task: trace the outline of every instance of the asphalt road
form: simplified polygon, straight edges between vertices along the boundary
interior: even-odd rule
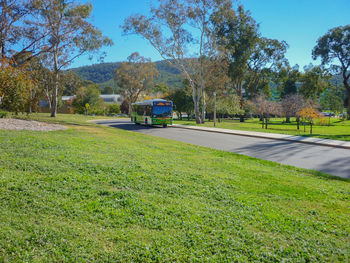
[[[171,127],[166,128],[158,127],[149,127],[141,125],[136,125],[124,118],[119,120],[115,120],[97,121],[96,123],[122,129],[175,140],[202,146],[241,154],[257,158],[314,170],[341,177],[350,178],[350,150],[324,146],[311,145],[295,142],[282,141],[270,139],[258,138],[235,135],[215,133],[202,131],[198,131]]]

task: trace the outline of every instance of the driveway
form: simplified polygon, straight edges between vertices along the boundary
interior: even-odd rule
[[[96,121],[95,123],[126,130],[175,140],[188,143],[241,154],[262,159],[303,168],[314,170],[341,177],[350,178],[350,149],[341,149],[332,147],[306,144],[296,142],[282,141],[271,139],[249,137],[237,135],[225,134],[202,131],[184,129],[172,127],[167,128],[157,127],[148,127],[141,125],[136,125],[132,123],[127,119],[120,119],[116,120],[110,120]]]

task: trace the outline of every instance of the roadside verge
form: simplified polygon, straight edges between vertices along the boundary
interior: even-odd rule
[[[216,128],[182,125],[178,124],[174,124],[170,127],[176,128],[203,131],[217,133],[236,135],[250,137],[270,139],[285,141],[291,141],[300,143],[317,145],[324,146],[339,148],[348,149],[350,150],[350,142],[335,140],[326,139],[311,137],[288,135],[281,134],[267,133],[247,131],[235,130]]]

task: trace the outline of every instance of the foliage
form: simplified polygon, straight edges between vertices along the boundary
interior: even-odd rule
[[[107,113],[109,116],[114,115],[120,114],[121,112],[120,105],[116,104],[108,104],[107,107],[106,112],[107,110]]]
[[[319,118],[320,114],[315,108],[311,106],[308,106],[300,110],[297,114],[299,116],[304,119],[308,120],[310,123],[310,134],[312,134],[312,128],[314,120],[315,119]],[[304,132],[305,130],[305,121],[304,123]]]
[[[0,68],[0,108],[17,113],[22,112],[28,112],[31,102],[31,92],[34,86],[34,84],[30,77],[27,73],[24,68],[15,68],[9,65],[7,65]]]
[[[90,111],[90,113],[101,113],[101,111],[103,115],[102,100],[99,96],[100,96],[100,92],[99,88],[95,85],[90,85],[86,87],[81,87],[77,90],[77,94],[74,98],[73,103],[72,105],[75,107],[75,111],[78,113],[83,114],[88,112],[86,111]],[[102,114],[97,114],[100,115]]]
[[[330,86],[321,96],[320,100],[320,104],[323,110],[329,110],[338,113],[342,113],[344,109],[343,88],[339,87]]]
[[[240,99],[237,95],[231,94],[227,94],[225,95],[219,96],[217,100],[217,108],[216,110],[218,114],[227,115],[233,115],[242,114],[242,111],[240,107]]]
[[[254,47],[258,42],[259,40],[258,26],[255,21],[250,15],[249,11],[244,10],[243,6],[239,6],[236,13],[233,9],[221,9],[213,18],[216,34],[216,38],[219,45],[224,51],[227,54],[229,62],[229,75],[233,83],[237,93],[241,101],[241,106],[243,109],[243,100],[242,83],[248,70],[248,62],[253,53]]]
[[[63,90],[62,94],[66,96],[71,96],[75,95],[77,91],[83,84],[82,80],[79,77],[75,72],[71,71],[65,71],[64,73],[63,71],[60,77],[60,80]]]
[[[244,89],[245,89],[246,96],[249,100],[258,94],[264,93],[266,96],[270,97],[270,83],[273,79],[274,74],[278,71],[281,66],[287,64],[285,56],[285,52],[287,51],[288,45],[285,41],[281,42],[277,40],[260,37],[257,41],[255,45],[254,49],[248,61],[248,72],[245,77]]]
[[[350,49],[350,25],[346,25],[330,29],[325,35],[318,39],[317,44],[312,51],[313,59],[321,58],[323,66],[336,61],[336,63],[331,66],[332,71],[342,74],[343,84],[347,92],[348,97],[347,106],[348,114],[350,114]]]
[[[114,94],[114,89],[112,87],[108,86],[103,88],[101,93],[104,94]]]
[[[115,70],[115,79],[117,83],[121,90],[121,93],[129,105],[137,101],[140,96],[141,95],[146,92],[152,90],[153,86],[153,82],[154,78],[158,73],[154,64],[150,61],[152,60],[142,57],[139,53],[135,52],[130,55],[127,62],[123,62],[120,67]],[[130,109],[128,110],[129,114],[130,114]]]
[[[0,3],[0,36],[0,58],[2,59],[10,57],[14,47],[23,48],[20,40],[23,39],[25,32],[30,30],[25,22],[24,24],[24,20],[28,18],[33,1],[29,0],[2,0]]]
[[[255,110],[255,114],[259,115],[262,121],[262,126],[263,128],[265,123],[265,129],[269,128],[268,127],[268,122],[270,117],[273,116],[277,116],[281,114],[281,107],[280,103],[268,100],[265,95],[261,95],[256,97],[252,100]]]
[[[282,99],[281,104],[281,112],[286,118],[286,122],[290,124],[290,118],[293,117],[297,117],[297,127],[299,130],[299,121],[298,112],[300,111],[307,106],[311,104],[310,101],[305,99],[305,97],[299,94],[289,94]]]
[[[169,92],[169,90],[168,86],[162,83],[157,83],[159,84],[154,85],[152,92],[156,93],[167,94],[165,93]]]
[[[59,79],[59,73],[75,59],[79,56],[97,51],[103,46],[111,45],[112,41],[101,34],[103,33],[88,21],[92,11],[92,4],[79,4],[75,1],[63,0],[46,0],[48,1],[34,0],[35,19],[25,22],[32,25],[34,38],[40,34],[43,45],[37,47],[45,60],[45,64],[49,67],[53,74],[54,85],[52,89],[52,95],[51,116],[55,117],[57,110]]]
[[[330,75],[327,70],[323,69],[325,68],[321,66],[313,66],[311,63],[309,66],[305,66],[304,69],[305,73],[301,75],[300,79],[302,83],[299,90],[300,94],[301,94],[306,98],[308,98],[314,100],[318,99],[323,92],[327,89],[329,85]]]
[[[183,89],[177,89],[173,91],[171,91],[169,95],[165,98],[172,101],[174,105],[174,109],[178,114],[181,120],[183,111],[189,115],[193,110],[193,100],[191,96],[189,95],[188,94],[185,89],[181,88]]]
[[[281,96],[281,98],[283,98],[291,94],[297,94],[297,83],[300,79],[299,65],[294,65],[296,66],[290,67],[291,66],[282,67],[276,76],[275,81],[278,83]]]
[[[307,106],[302,109],[297,113],[298,115],[299,116],[311,122],[315,119],[319,117],[319,113],[316,109],[311,106]]]
[[[5,111],[0,111],[0,118],[7,118],[9,115],[9,113]]]

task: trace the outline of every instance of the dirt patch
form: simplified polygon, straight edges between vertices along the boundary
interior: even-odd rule
[[[30,120],[12,119],[1,119],[0,117],[0,131],[1,129],[10,130],[21,130],[42,131],[49,131],[64,130],[67,128],[66,127],[56,124],[51,124],[35,121]]]

